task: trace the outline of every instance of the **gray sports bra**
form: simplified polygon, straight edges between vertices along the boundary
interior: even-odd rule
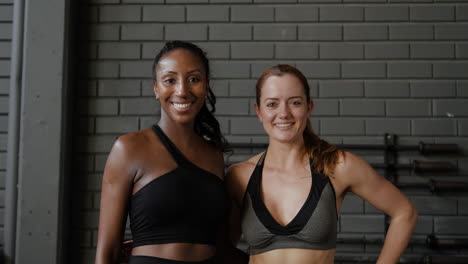
[[[310,164],[312,175],[312,183],[310,192],[304,204],[292,221],[285,226],[280,225],[272,216],[261,199],[260,190],[262,174],[265,152],[259,160],[251,176],[244,196],[243,203],[241,224],[244,237],[249,247],[249,251],[250,255],[260,254],[271,250],[283,248],[294,248],[324,250],[336,248],[336,238],[337,216],[335,191],[328,177],[321,173],[317,173],[311,159]]]

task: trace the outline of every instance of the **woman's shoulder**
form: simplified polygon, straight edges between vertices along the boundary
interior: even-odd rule
[[[126,154],[131,156],[139,153],[146,148],[151,145],[158,145],[151,128],[145,129],[126,134],[119,136],[114,143],[112,150],[112,153],[116,151],[121,153]]]
[[[227,185],[231,192],[240,202],[246,189],[251,176],[260,158],[263,153],[260,153],[246,160],[232,165],[228,168],[227,175],[225,180]]]

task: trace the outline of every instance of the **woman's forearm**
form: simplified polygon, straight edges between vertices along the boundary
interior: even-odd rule
[[[382,264],[397,263],[400,257],[404,252],[411,238],[412,233],[417,221],[417,213],[413,206],[408,210],[403,214],[393,217],[390,224],[382,250],[377,262],[378,264]]]

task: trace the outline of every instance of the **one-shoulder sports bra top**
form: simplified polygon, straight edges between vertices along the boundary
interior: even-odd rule
[[[266,252],[271,250],[285,248],[296,248],[321,250],[334,249],[336,246],[336,240],[337,216],[335,191],[328,177],[321,173],[316,172],[311,158],[310,163],[312,175],[312,182],[311,189],[305,203],[291,222],[284,226],[278,223],[269,212],[262,200],[260,190],[263,166],[266,151],[259,160],[256,167],[251,175],[243,201],[241,225],[245,240],[249,246],[249,251],[250,255],[254,255]]]
[[[133,247],[145,245],[169,243],[184,243],[215,244],[216,237],[220,225],[227,215],[230,202],[223,181],[217,176],[197,166],[188,160],[183,155],[165,134],[159,126],[154,125],[153,130],[177,164],[176,168],[154,179],[139,190],[131,198],[129,208],[130,226],[133,238]]]

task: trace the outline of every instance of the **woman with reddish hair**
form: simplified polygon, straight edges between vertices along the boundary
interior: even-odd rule
[[[277,65],[265,71],[258,80],[256,87],[256,100],[255,109],[258,117],[269,137],[269,145],[266,151],[253,157],[248,160],[231,166],[226,177],[226,185],[234,202],[234,210],[238,209],[242,231],[245,239],[249,246],[250,263],[282,264],[287,263],[333,263],[336,250],[337,217],[346,193],[351,191],[390,216],[392,220],[381,252],[377,263],[396,263],[407,246],[417,219],[417,213],[411,202],[392,184],[376,173],[365,160],[351,153],[343,151],[321,139],[313,132],[309,117],[313,109],[313,102],[309,94],[310,88],[304,75],[297,68],[287,65]],[[233,231],[231,235],[234,242],[238,240],[240,232]]]

